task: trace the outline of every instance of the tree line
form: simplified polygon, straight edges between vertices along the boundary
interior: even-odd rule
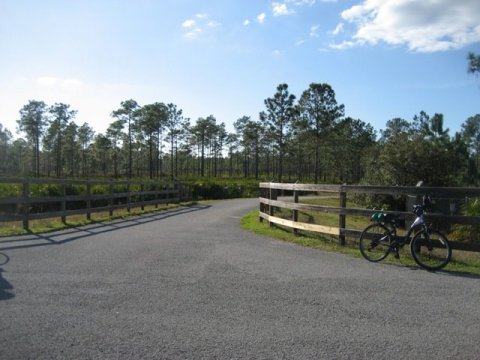
[[[432,115],[421,111],[411,119],[395,118],[387,121],[384,129],[377,133],[371,125],[364,121],[345,116],[345,106],[337,102],[333,88],[327,83],[312,83],[298,98],[289,92],[288,84],[279,84],[273,96],[264,100],[265,109],[254,119],[245,115],[234,122],[234,132],[227,132],[225,126],[212,115],[192,121],[183,115],[183,110],[171,103],[156,102],[142,106],[132,99],[123,101],[111,114],[112,120],[105,133],[96,133],[88,123],[79,126],[74,122],[77,112],[67,104],[57,103],[49,106],[42,101],[31,100],[20,109],[17,130],[24,138],[14,139],[11,132],[0,124],[0,174],[9,176],[92,177],[126,178],[139,177],[159,178],[200,177],[238,177],[283,181],[309,181],[313,182],[412,185],[421,180],[432,186],[477,185],[480,179],[480,114],[473,115],[464,121],[459,132],[451,135],[449,129],[444,129],[444,116],[438,113]],[[472,53],[468,55],[470,74],[480,73],[480,56]]]

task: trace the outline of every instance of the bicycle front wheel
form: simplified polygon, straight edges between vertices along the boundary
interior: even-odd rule
[[[451,258],[452,252],[450,244],[444,235],[434,230],[428,231],[422,230],[415,235],[411,243],[411,252],[414,259],[417,263],[419,265],[425,269],[433,271],[438,270],[446,266],[449,262]]]
[[[382,260],[389,254],[392,238],[390,230],[385,226],[380,223],[375,223],[365,228],[360,237],[359,244],[359,248],[361,253],[366,260],[373,262],[377,262]]]

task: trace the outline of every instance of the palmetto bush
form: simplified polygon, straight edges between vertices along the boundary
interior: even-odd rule
[[[460,241],[475,243],[480,243],[480,225],[455,225],[452,230],[450,237],[455,240]],[[469,216],[480,216],[480,199],[476,198],[466,202],[463,207],[463,211],[464,215]]]

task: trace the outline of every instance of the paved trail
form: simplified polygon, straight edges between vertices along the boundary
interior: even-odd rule
[[[257,206],[257,199],[225,201],[100,225],[90,226],[44,235],[0,238],[0,253],[9,257],[0,267],[0,359],[332,359],[480,359],[480,279],[372,263],[342,255],[304,248],[246,232],[239,227],[240,216]]]

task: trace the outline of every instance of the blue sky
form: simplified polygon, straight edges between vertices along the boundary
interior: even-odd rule
[[[468,52],[480,53],[480,1],[476,0],[329,0],[41,0],[0,0],[0,123],[14,133],[19,109],[31,99],[42,100],[49,105],[59,102],[70,104],[78,113],[75,121],[80,125],[86,121],[98,132],[104,132],[111,121],[110,113],[119,107],[121,101],[132,98],[142,105],[155,102],[175,103],[193,123],[200,117],[214,115],[218,123],[225,122],[228,131],[233,131],[232,122],[245,115],[258,119],[258,113],[264,109],[264,99],[273,96],[279,83],[288,83],[290,92],[299,97],[311,82],[328,83],[335,89],[338,102],[345,105],[346,115],[371,123],[379,131],[389,119],[400,117],[410,120],[423,109],[429,114],[443,113],[452,135],[468,117],[480,113],[480,79],[466,72]]]

